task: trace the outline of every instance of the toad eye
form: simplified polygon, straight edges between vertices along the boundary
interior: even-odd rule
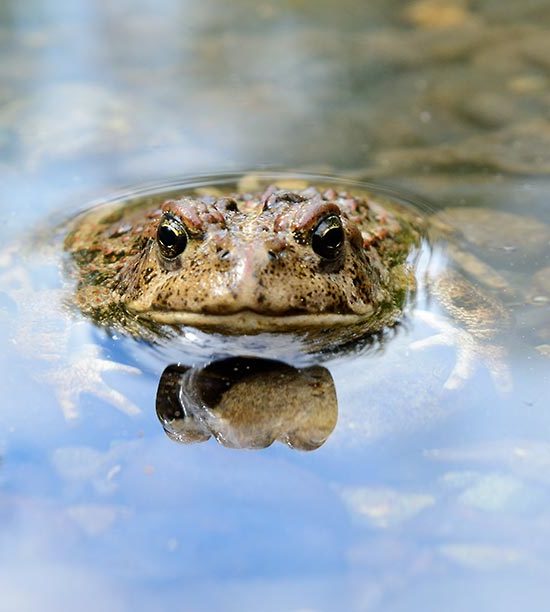
[[[188,234],[182,222],[176,216],[165,214],[160,222],[157,231],[157,240],[161,254],[168,259],[172,259],[184,252],[188,242]]]
[[[341,254],[345,238],[344,231],[340,217],[336,215],[329,215],[319,221],[313,231],[311,242],[313,251],[322,258],[329,259],[335,259]]]

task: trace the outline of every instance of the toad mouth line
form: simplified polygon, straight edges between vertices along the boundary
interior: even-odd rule
[[[134,311],[129,306],[128,310],[139,317],[163,324],[176,325],[187,325],[201,328],[208,327],[229,328],[241,331],[245,330],[256,331],[295,329],[316,329],[346,326],[352,326],[365,320],[373,311],[359,315],[353,314],[318,313],[314,314],[278,314],[270,315],[257,313],[251,310],[245,310],[228,314],[210,314],[190,312],[150,310],[142,313]]]

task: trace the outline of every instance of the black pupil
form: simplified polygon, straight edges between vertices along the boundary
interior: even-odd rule
[[[334,215],[321,220],[316,227],[313,233],[312,240],[312,247],[315,252],[322,257],[330,259],[334,259],[340,254],[344,241],[344,233],[340,218]]]
[[[158,228],[157,234],[157,238],[161,252],[165,257],[172,258],[177,256],[185,250],[187,243],[187,234],[185,229],[179,220],[170,216],[168,216],[163,219]]]
[[[340,227],[331,227],[324,233],[323,238],[324,243],[326,248],[331,249],[336,249],[340,246],[342,239],[342,232]]]

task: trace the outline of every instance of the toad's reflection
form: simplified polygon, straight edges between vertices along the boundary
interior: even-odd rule
[[[226,447],[255,449],[268,447],[277,439],[295,449],[312,450],[319,448],[333,431],[337,420],[337,400],[333,380],[328,370],[319,366],[298,369],[278,361],[237,357],[214,362],[203,368],[195,369],[175,364],[166,368],[161,377],[156,400],[157,414],[169,438],[182,443],[204,442],[213,436]]]

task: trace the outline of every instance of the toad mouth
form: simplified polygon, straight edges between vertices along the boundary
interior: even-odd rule
[[[185,325],[199,328],[227,330],[238,333],[256,333],[270,331],[276,332],[280,331],[322,329],[328,329],[336,327],[352,326],[363,321],[374,313],[372,306],[367,313],[355,314],[325,313],[306,313],[298,314],[294,313],[266,314],[258,313],[251,310],[244,310],[227,314],[213,314],[185,311],[153,310],[132,313],[138,317],[157,323],[171,325]]]

